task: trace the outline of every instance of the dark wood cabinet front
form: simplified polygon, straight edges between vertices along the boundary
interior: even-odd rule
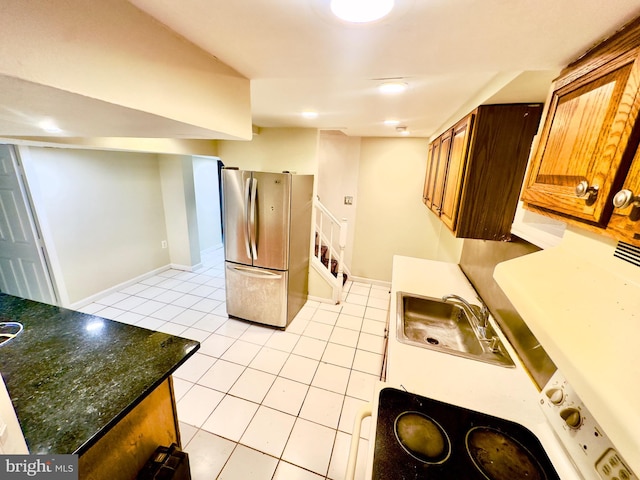
[[[426,182],[423,195],[426,204],[457,237],[493,240],[505,240],[509,238],[532,141],[537,130],[542,111],[541,104],[481,105],[431,143],[427,165]]]
[[[474,115],[472,114],[466,117],[455,126],[451,132],[451,145],[449,159],[444,187],[441,212],[440,213],[442,221],[453,231],[455,231],[457,221],[459,202],[462,189],[462,184],[468,152],[470,132]]]
[[[444,191],[444,185],[446,178],[451,146],[452,132],[447,130],[439,139],[438,145],[439,143],[437,162],[435,168],[433,194],[433,198],[431,208],[437,215],[441,214]]]

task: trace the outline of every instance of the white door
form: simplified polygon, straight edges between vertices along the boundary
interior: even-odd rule
[[[0,290],[5,293],[50,304],[56,304],[55,296],[45,259],[24,187],[18,174],[18,158],[12,145],[0,145]]]

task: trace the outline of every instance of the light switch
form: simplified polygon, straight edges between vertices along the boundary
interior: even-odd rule
[[[352,205],[353,203],[353,197],[351,196],[345,196],[344,199],[344,204],[347,205]]]

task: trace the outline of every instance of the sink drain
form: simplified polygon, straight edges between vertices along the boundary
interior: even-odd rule
[[[428,343],[432,345],[439,345],[440,341],[432,337],[426,337],[425,340]]]

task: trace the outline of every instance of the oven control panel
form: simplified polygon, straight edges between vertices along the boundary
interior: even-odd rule
[[[563,376],[557,370],[540,394],[540,404],[545,415],[576,466],[586,480],[638,480],[637,476],[630,470],[609,439]]]

